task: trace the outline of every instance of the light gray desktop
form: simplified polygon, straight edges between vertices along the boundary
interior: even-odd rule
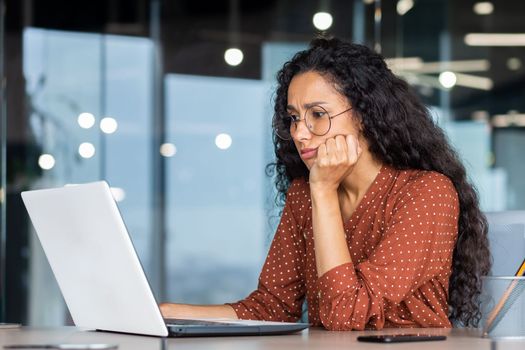
[[[162,338],[92,331],[84,330],[74,327],[61,327],[59,328],[28,328],[0,330],[0,346],[11,344],[93,343],[100,343],[117,344],[120,350],[164,350],[168,349],[185,350],[284,350],[307,349],[332,350],[389,349],[468,350],[523,350],[525,346],[525,340],[497,339],[480,338],[480,330],[456,329],[390,329],[379,331],[349,331],[343,332],[329,331],[319,328],[311,328],[296,334],[269,336],[208,337],[204,338]],[[362,343],[357,341],[357,335],[413,333],[417,332],[442,335],[447,335],[447,340],[443,341],[390,344],[384,344]]]

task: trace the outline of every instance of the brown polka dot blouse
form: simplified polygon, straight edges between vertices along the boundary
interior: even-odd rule
[[[457,193],[451,181],[443,175],[435,172],[413,170],[399,171],[384,165],[350,219],[344,223],[346,239],[352,262],[335,267],[318,278],[316,268],[309,184],[303,179],[294,180],[289,189],[281,220],[259,278],[258,288],[245,299],[231,304],[240,319],[256,319],[293,322],[300,319],[304,297],[307,301],[309,322],[316,326],[323,326],[329,330],[378,329],[386,327],[449,327],[447,297],[453,250],[457,236],[459,208]]]

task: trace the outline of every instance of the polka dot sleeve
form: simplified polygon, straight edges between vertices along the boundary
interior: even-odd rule
[[[304,270],[304,238],[301,233],[301,222],[294,215],[291,205],[297,201],[297,184],[292,184],[287,195],[287,200],[282,214],[280,223],[278,227],[259,278],[258,288],[245,299],[235,303],[227,304],[231,305],[240,319],[250,319],[280,321],[295,322],[301,317],[303,300],[305,295]]]
[[[327,272],[318,279],[317,286],[319,293],[319,315],[322,323],[327,329],[338,330],[362,329],[369,327],[381,329],[387,323],[401,325],[405,322],[411,326],[417,325],[425,327],[451,327],[446,313],[447,307],[448,278],[450,269],[457,232],[459,209],[457,194],[450,180],[444,176],[436,173],[430,173],[416,181],[385,209],[390,214],[383,223],[384,227],[384,235],[369,256],[356,264],[349,263],[338,266]]]

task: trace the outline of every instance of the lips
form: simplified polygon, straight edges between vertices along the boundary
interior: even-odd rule
[[[309,159],[315,157],[317,153],[317,148],[305,148],[300,151],[301,157],[306,160],[307,159]]]

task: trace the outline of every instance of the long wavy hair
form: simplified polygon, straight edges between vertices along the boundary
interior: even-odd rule
[[[479,298],[481,291],[481,276],[487,275],[491,266],[486,219],[479,207],[477,193],[468,180],[465,169],[443,132],[434,122],[428,110],[407,83],[392,73],[381,56],[365,46],[350,43],[337,39],[318,38],[311,41],[309,49],[297,53],[277,74],[277,88],[275,98],[275,118],[282,118],[286,113],[288,87],[293,77],[303,72],[314,71],[320,74],[334,84],[335,88],[349,100],[362,125],[362,132],[368,143],[370,152],[379,160],[396,169],[417,169],[440,172],[452,181],[459,196],[460,209],[458,226],[459,230],[457,242],[453,254],[452,271],[449,286],[449,319],[457,326],[477,326],[481,317]],[[308,180],[308,169],[300,158],[293,141],[286,141],[279,138],[273,130],[273,140],[276,160],[267,166],[267,173],[275,178],[278,205],[284,203],[289,185],[293,179],[302,177]]]

